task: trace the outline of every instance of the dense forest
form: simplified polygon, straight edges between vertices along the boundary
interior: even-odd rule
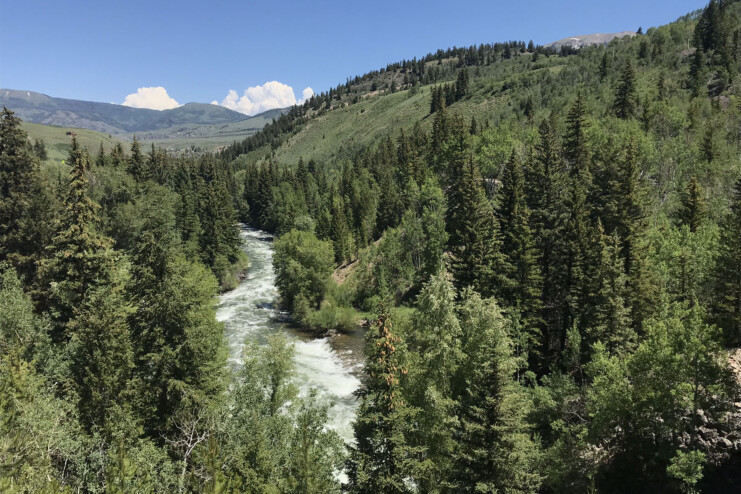
[[[445,50],[360,76],[289,111],[260,132],[216,154],[189,159],[140,149],[139,141],[93,156],[73,140],[66,164],[45,161],[42,142],[30,143],[12,112],[4,110],[0,124],[0,488],[9,492],[355,492],[359,493],[468,492],[737,492],[741,487],[741,97],[741,2],[711,0],[707,7],[669,24],[611,43],[558,52],[517,41]],[[234,287],[249,265],[240,251],[238,220],[276,235],[274,265],[282,303],[298,324],[317,332],[351,327],[367,319],[366,351],[353,444],[347,446],[326,426],[329,409],[296,393],[292,346],[278,335],[264,345],[247,342],[239,369],[227,367],[222,325],[215,320],[215,294]],[[322,162],[310,156],[295,163],[279,163],[275,155],[320,118],[368,98],[397,97],[427,95],[425,115]],[[479,101],[494,101],[485,113],[475,110]]]

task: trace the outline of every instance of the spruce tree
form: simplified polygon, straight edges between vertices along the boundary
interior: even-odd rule
[[[720,327],[724,329],[728,341],[737,345],[741,342],[741,179],[735,185],[730,210],[727,214],[722,224],[719,258],[716,265],[715,315]]]
[[[543,282],[542,292],[543,314],[545,325],[545,332],[541,346],[544,351],[549,351],[555,344],[559,337],[563,323],[563,307],[565,303],[565,295],[562,287],[564,266],[559,259],[562,248],[566,216],[565,191],[567,180],[556,134],[548,121],[543,121],[539,128],[539,141],[536,147],[534,159],[527,178],[529,200],[532,211],[533,227],[539,253],[539,267]],[[542,372],[548,366],[543,361],[537,370]],[[547,354],[545,360],[552,360],[553,355]]]
[[[414,491],[407,480],[411,478],[415,469],[414,455],[418,453],[418,449],[408,445],[409,432],[414,420],[414,411],[405,401],[401,388],[401,380],[407,372],[404,342],[392,332],[391,320],[387,314],[381,314],[375,324],[375,328],[368,331],[366,338],[366,364],[364,368],[364,387],[357,391],[360,402],[354,426],[356,445],[352,448],[347,466],[349,481],[349,492],[369,494],[384,493],[409,493]]]
[[[460,321],[464,334],[465,367],[464,372],[466,387],[461,399],[459,411],[460,421],[456,429],[458,440],[451,484],[456,492],[485,493],[505,492],[520,493],[537,493],[542,480],[537,468],[540,456],[538,444],[533,438],[526,417],[531,405],[525,392],[513,378],[516,365],[503,319],[493,299],[482,300],[478,294],[466,290],[462,296]]]
[[[531,225],[531,214],[527,202],[524,173],[520,159],[513,150],[504,172],[498,212],[502,233],[502,251],[507,260],[507,269],[508,285],[503,291],[503,301],[519,313],[521,322],[528,334],[528,347],[535,353],[543,341],[540,333],[542,321],[541,316],[542,279],[540,269],[536,242]]]
[[[96,212],[99,206],[89,198],[87,174],[89,163],[87,155],[79,146],[74,137],[68,161],[72,166],[68,193],[64,203],[64,210],[57,226],[57,233],[47,248],[48,256],[42,263],[40,269],[40,281],[43,285],[42,294],[44,308],[48,309],[53,323],[53,338],[58,342],[70,336],[65,333],[64,327],[84,304],[90,291],[108,282],[112,267],[116,262],[111,249],[113,243],[111,239],[102,235],[96,231],[95,223],[97,219]]]
[[[625,63],[622,71],[620,83],[615,94],[614,111],[618,118],[625,119],[633,117],[637,113],[638,100],[636,86],[636,73],[629,58]]]
[[[646,187],[640,177],[639,156],[635,140],[631,137],[622,158],[619,162],[617,191],[619,195],[616,202],[618,214],[616,219],[615,230],[621,243],[621,255],[624,260],[624,270],[627,276],[628,295],[625,300],[631,311],[633,327],[637,330],[653,311],[656,290],[647,265],[647,241],[646,236],[647,226]]]
[[[141,150],[140,141],[134,136],[131,147],[131,154],[128,160],[127,170],[135,179],[138,183],[143,183],[150,179],[151,179],[151,172],[148,164]]]
[[[206,406],[222,392],[224,383],[223,375],[226,356],[223,344],[223,325],[215,320],[215,295],[218,285],[210,271],[198,262],[187,260],[180,248],[173,211],[167,195],[155,194],[142,213],[142,226],[132,254],[134,267],[129,292],[134,304],[134,313],[129,317],[136,365],[135,378],[138,414],[142,417],[146,431],[155,437],[172,432],[177,422],[193,410]]]
[[[112,164],[115,167],[121,167],[126,163],[126,159],[123,147],[121,143],[118,141],[111,151],[110,155]]]
[[[333,195],[332,201],[330,235],[334,248],[334,256],[336,264],[342,264],[351,257],[351,249],[350,234],[345,213],[345,206],[341,196]]]
[[[584,313],[589,295],[590,281],[587,274],[587,265],[589,261],[592,234],[590,198],[592,187],[592,177],[590,169],[590,153],[587,142],[586,131],[589,124],[586,118],[586,108],[580,93],[567,116],[567,128],[564,140],[564,155],[570,167],[566,200],[567,214],[563,239],[559,254],[563,267],[562,289],[565,290],[565,300],[563,325],[560,329],[560,347],[564,348],[566,340],[566,332]]]
[[[598,72],[599,77],[602,82],[607,76],[610,65],[607,50],[605,50],[601,59]]]
[[[130,434],[134,432],[130,426],[131,398],[130,382],[133,369],[133,354],[129,328],[127,319],[131,312],[131,308],[126,299],[122,281],[118,280],[110,284],[99,287],[90,295],[74,320],[70,322],[69,326],[73,335],[72,344],[75,349],[72,366],[78,398],[78,409],[83,423],[89,431],[100,431],[108,439],[118,434]]]
[[[485,194],[480,173],[472,156],[465,152],[455,156],[451,162],[452,184],[450,188],[448,225],[450,229],[450,248],[452,255],[452,270],[456,285],[460,289],[470,286],[486,296],[499,291],[504,282],[505,270],[499,235],[499,227],[491,204]]]
[[[587,119],[587,108],[581,92],[579,92],[567,115],[566,124],[567,128],[563,140],[563,154],[572,176],[576,174],[589,171],[589,153],[586,132],[590,125]]]
[[[29,155],[27,144],[27,134],[20,128],[21,121],[7,108],[3,107],[0,123],[0,261],[10,261],[23,277],[33,278],[36,270],[36,263],[42,252],[44,243],[48,241],[46,234],[49,213],[43,205],[47,198],[43,192],[38,160]]]
[[[620,237],[615,233],[606,236],[600,224],[596,232],[599,257],[595,272],[595,292],[591,304],[592,315],[589,319],[591,327],[588,332],[587,348],[597,342],[602,342],[611,354],[628,352],[635,344],[635,334],[631,326],[630,311],[628,305],[628,278],[624,270],[624,262],[621,254]]]
[[[451,474],[452,458],[455,446],[454,427],[456,420],[456,401],[462,390],[457,376],[463,357],[461,349],[461,329],[455,313],[455,291],[445,272],[441,272],[425,284],[417,300],[417,309],[413,318],[412,331],[409,337],[410,368],[406,395],[411,405],[418,410],[417,421],[419,425],[414,435],[414,444],[421,446],[424,452],[423,458],[430,466],[416,479],[422,491],[431,492],[447,482]],[[412,360],[411,355],[419,356]]]
[[[694,234],[704,222],[707,215],[707,208],[704,199],[704,192],[696,177],[693,174],[682,196],[682,201],[679,213],[679,220],[681,225],[687,225]]]

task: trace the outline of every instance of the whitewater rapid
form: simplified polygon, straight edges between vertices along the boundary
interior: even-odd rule
[[[224,323],[229,350],[229,362],[239,366],[242,349],[247,338],[254,339],[263,345],[268,335],[277,332],[283,332],[294,346],[296,370],[295,383],[304,397],[312,387],[317,390],[317,399],[326,404],[333,404],[329,411],[329,427],[334,430],[348,443],[353,441],[352,423],[355,417],[357,402],[354,393],[360,385],[358,377],[362,364],[362,355],[358,354],[360,335],[351,336],[342,343],[325,338],[313,338],[292,327],[287,313],[280,311],[277,306],[278,296],[272,262],[273,255],[272,238],[265,232],[244,226],[241,232],[243,248],[249,257],[250,265],[246,279],[235,289],[220,296],[217,319]]]

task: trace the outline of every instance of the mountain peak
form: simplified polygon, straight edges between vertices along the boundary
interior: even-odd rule
[[[622,38],[626,36],[632,37],[636,35],[636,31],[620,31],[622,32],[610,33],[598,33],[568,37],[550,43],[545,45],[546,49],[552,47],[559,50],[564,46],[566,46],[577,49],[586,46],[598,44],[606,45],[615,38]]]

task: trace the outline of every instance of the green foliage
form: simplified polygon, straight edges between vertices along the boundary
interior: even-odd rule
[[[59,342],[70,337],[64,326],[75,317],[77,311],[86,301],[91,291],[109,281],[115,261],[115,253],[111,250],[112,240],[96,231],[95,223],[99,206],[89,198],[87,173],[89,168],[89,160],[86,152],[80,149],[74,137],[69,159],[72,166],[69,185],[69,191],[63,205],[64,212],[57,226],[57,232],[48,248],[48,257],[42,262],[40,275],[41,281],[48,291],[43,298],[55,325],[52,335],[55,341]]]
[[[542,480],[538,470],[540,459],[539,445],[532,437],[530,427],[526,420],[531,404],[522,387],[513,378],[516,364],[512,354],[512,344],[506,333],[506,325],[493,299],[482,300],[478,294],[467,290],[462,296],[460,319],[463,334],[465,362],[462,372],[466,388],[460,400],[460,419],[453,471],[454,485],[459,492],[538,492]]]
[[[27,146],[27,136],[21,127],[21,122],[9,109],[3,108],[0,124],[0,261],[10,261],[29,282],[36,272],[36,263],[41,256],[44,243],[48,242],[50,213],[40,173],[38,159],[29,154]]]
[[[672,458],[671,463],[667,468],[667,474],[681,482],[681,491],[687,494],[693,494],[698,492],[694,487],[702,478],[704,465],[706,461],[706,457],[703,452],[695,450],[687,452],[678,450],[675,456]]]
[[[719,322],[726,333],[728,340],[737,342],[741,341],[741,284],[739,275],[741,268],[741,180],[735,186],[731,210],[727,213],[722,227],[719,245],[719,255],[715,275],[716,292],[718,296],[714,303],[715,311]]]
[[[403,341],[393,333],[390,318],[382,313],[366,337],[366,364],[364,368],[364,387],[357,392],[360,402],[354,427],[357,444],[351,450],[347,466],[350,492],[365,493],[387,492],[392,493],[405,493],[414,491],[408,481],[417,466],[414,456],[419,449],[410,444],[409,438],[417,411],[406,403],[401,390],[401,380],[408,371],[406,367],[406,353]]]
[[[317,309],[326,292],[333,269],[333,250],[330,243],[317,239],[313,233],[303,231],[293,230],[275,241],[275,252],[273,260],[276,273],[276,284],[280,293],[285,306],[294,309],[295,314],[300,318],[308,313],[308,309]]]
[[[227,479],[243,479],[241,491],[237,485],[237,492],[294,492],[310,493],[339,492],[339,486],[334,474],[342,465],[344,459],[343,442],[336,433],[327,429],[328,408],[317,404],[314,390],[305,397],[297,397],[297,390],[291,381],[294,374],[293,349],[281,334],[269,338],[267,346],[259,347],[253,342],[248,342],[243,351],[243,366],[240,370],[229,400],[228,415],[223,426],[222,448],[219,455]]]

